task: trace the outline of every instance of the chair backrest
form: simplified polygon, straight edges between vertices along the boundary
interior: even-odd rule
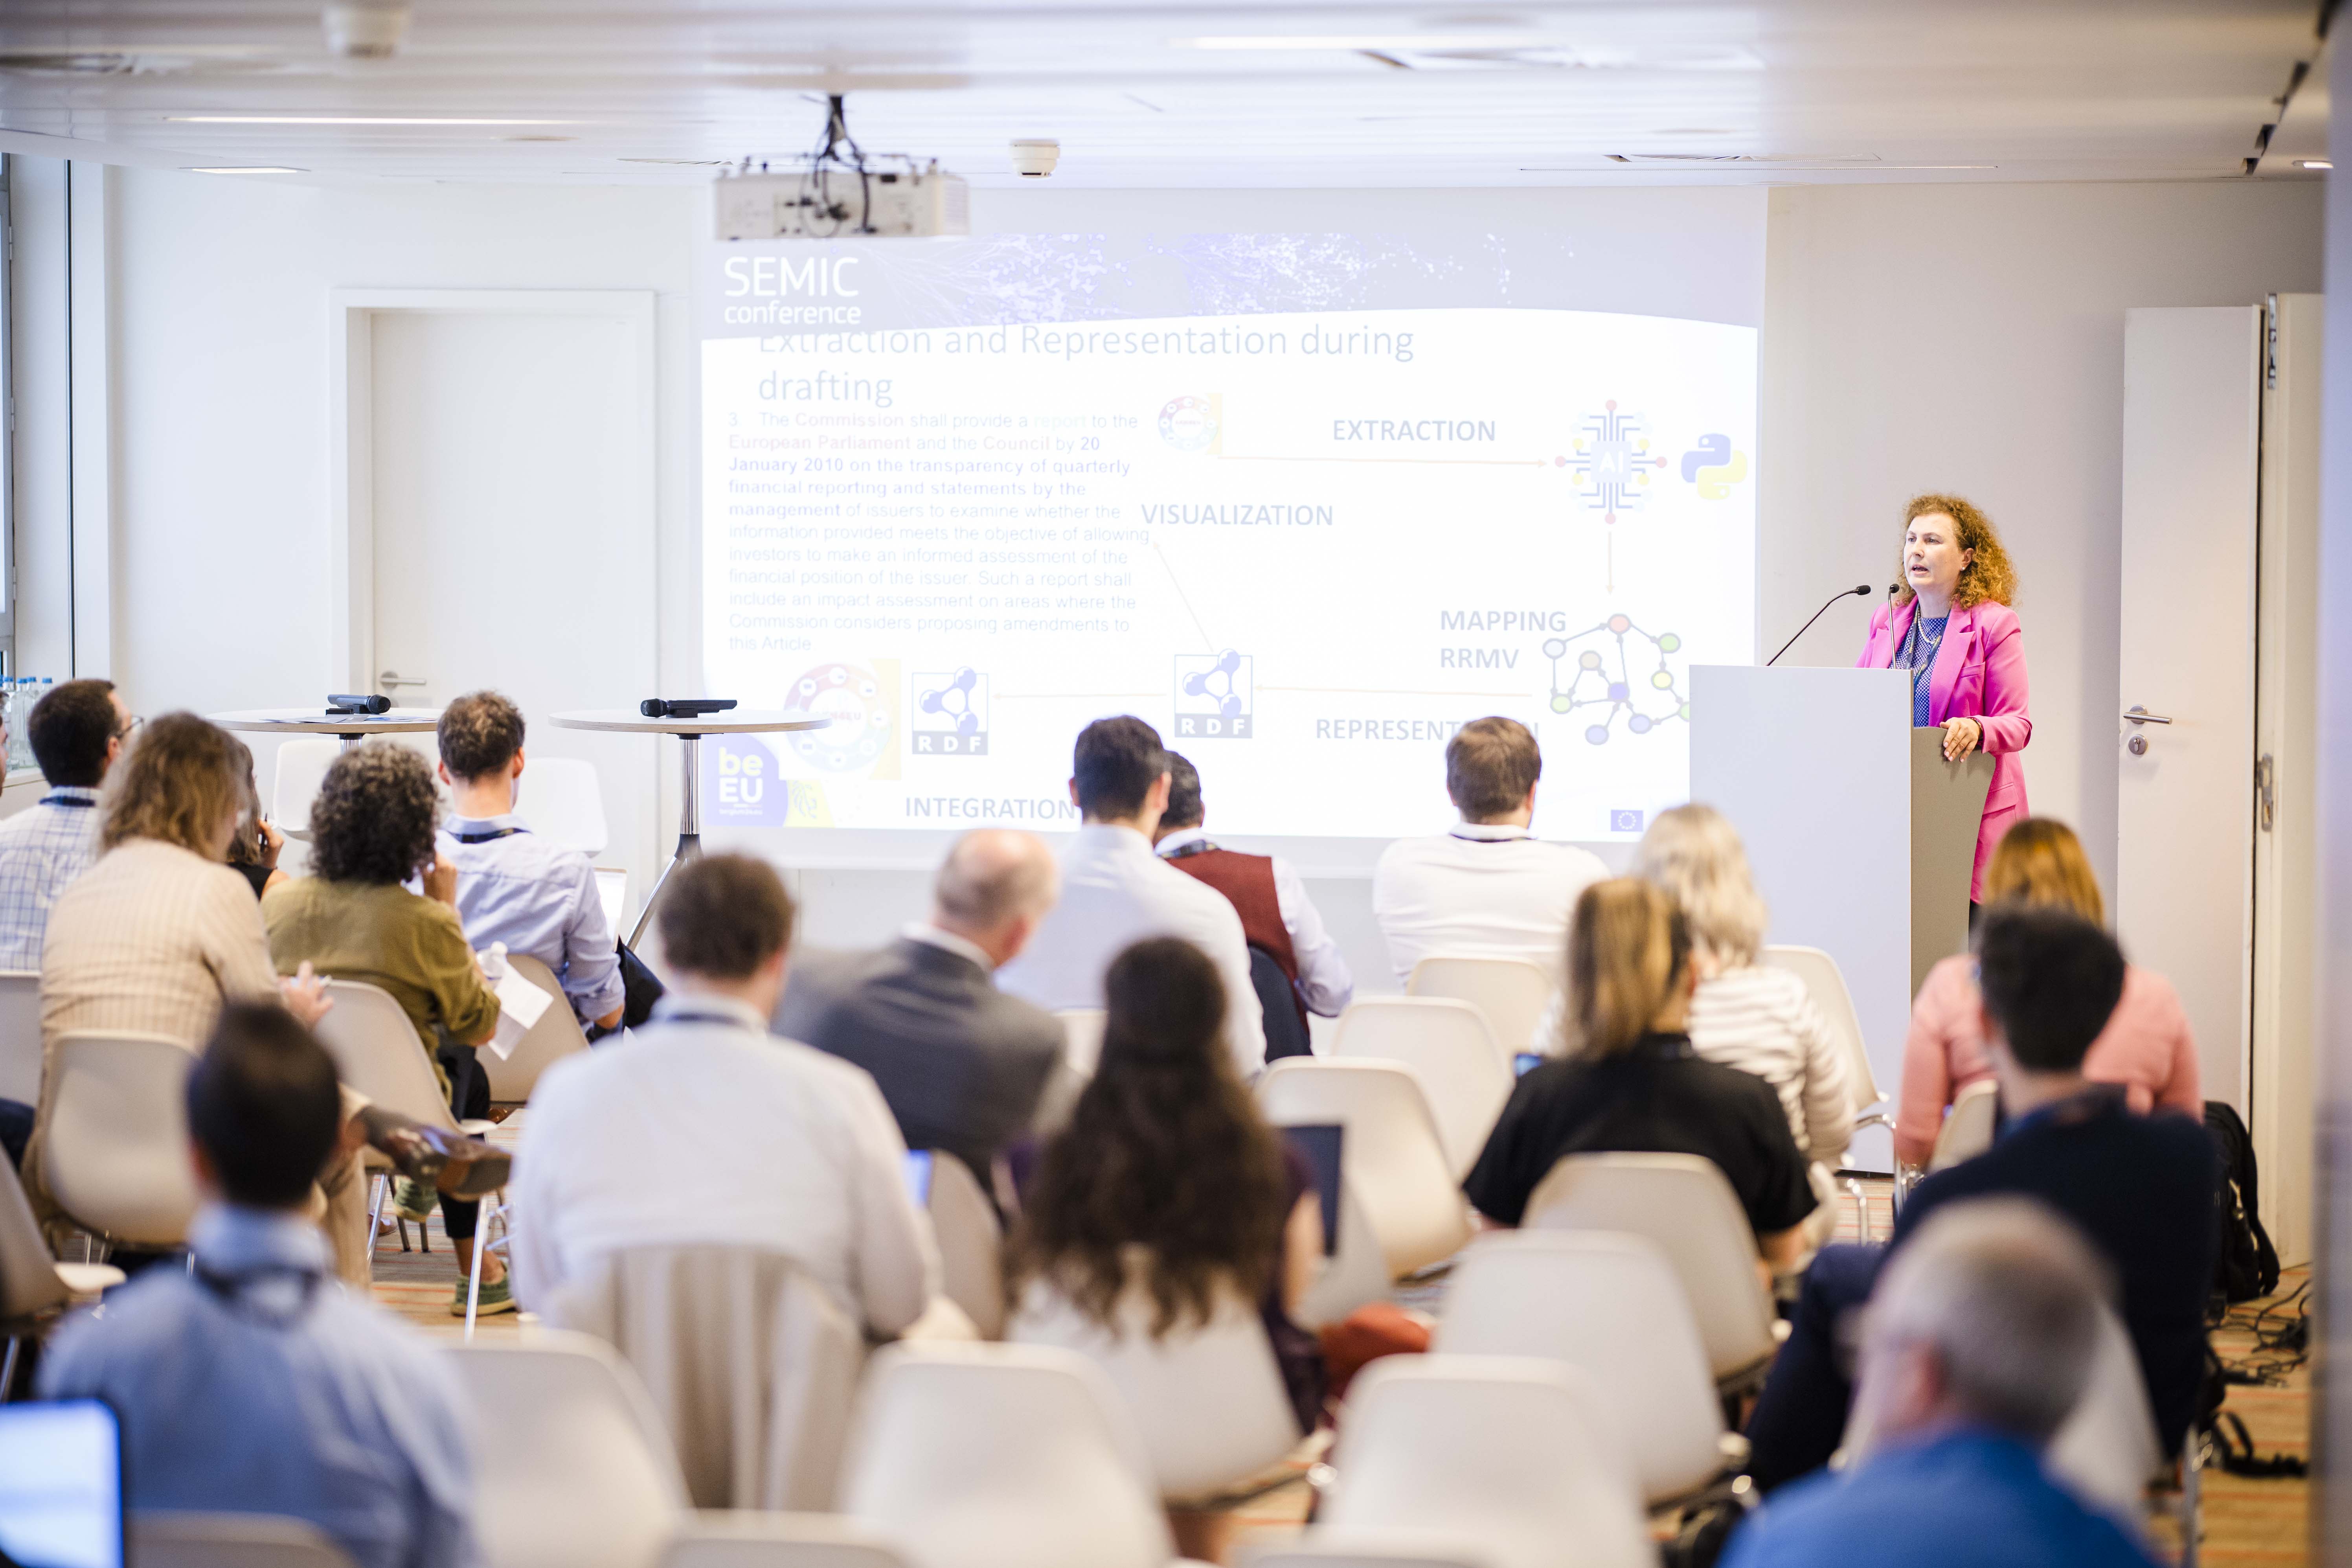
[[[1543,1048],[1535,1043],[1538,1027],[1549,1006],[1554,988],[1552,977],[1540,966],[1523,959],[1434,955],[1418,960],[1407,983],[1409,995],[1460,999],[1475,1005],[1485,1016],[1497,1042],[1507,1053]]]
[[[588,1333],[616,1350],[633,1371],[665,1432],[692,1503],[702,1509],[820,1509],[830,1503],[837,1485],[837,1464],[864,1363],[864,1341],[850,1316],[793,1260],[772,1250],[739,1246],[705,1244],[630,1247],[606,1253],[538,1306],[551,1326]]]
[[[1066,1061],[1083,1079],[1091,1079],[1099,1059],[1107,1014],[1104,1009],[1066,1009],[1055,1013],[1065,1027]]]
[[[269,816],[281,830],[299,841],[310,839],[309,814],[327,772],[342,749],[339,740],[323,737],[301,737],[281,741],[277,755]]]
[[[1514,1077],[1510,1061],[1498,1044],[1481,1009],[1470,1002],[1451,997],[1380,996],[1354,1001],[1340,1018],[1331,1053],[1334,1058],[1366,1058],[1399,1061],[1413,1071],[1427,1100],[1453,1173],[1459,1180],[1474,1164],[1512,1090]]]
[[[537,836],[593,857],[604,851],[610,838],[596,767],[585,760],[566,757],[530,755],[517,784],[515,811]]]
[[[1939,1131],[1927,1168],[1932,1173],[1969,1160],[1990,1148],[1995,1135],[1999,1107],[1997,1081],[1982,1079],[1963,1088],[1955,1098],[1949,1113]]]
[[[48,1194],[73,1222],[116,1243],[156,1247],[180,1246],[199,1202],[190,1159],[184,1095],[194,1057],[184,1043],[168,1036],[76,1030],[57,1038],[52,1081],[45,1087],[47,1109],[42,1174]]]
[[[511,1055],[503,1058],[488,1047],[478,1052],[494,1102],[525,1103],[541,1074],[556,1059],[591,1048],[571,1003],[554,974],[541,960],[527,954],[509,953],[507,962],[514,972],[553,997],[554,1002],[517,1044]]]
[[[1421,1085],[1413,1071],[1391,1061],[1289,1058],[1270,1065],[1255,1089],[1262,1111],[1275,1126],[1339,1124],[1344,1127],[1341,1174],[1360,1200],[1378,1237],[1392,1279],[1451,1257],[1472,1235],[1465,1205]]]
[[[944,1151],[932,1152],[928,1206],[942,1263],[942,1293],[967,1314],[984,1339],[1001,1339],[1008,1313],[1002,1261],[1002,1226],[997,1213],[974,1174],[958,1156]]]
[[[1265,1058],[1271,1060],[1287,1057],[1312,1055],[1312,1045],[1308,1026],[1299,1012],[1296,994],[1278,963],[1269,951],[1252,942],[1247,948],[1253,988],[1260,1003],[1265,1042]]]
[[[65,1303],[69,1295],[12,1163],[0,1157],[0,1323],[18,1321]]]
[[[911,1568],[1165,1568],[1173,1552],[1144,1447],[1104,1372],[1083,1356],[1049,1346],[900,1343],[877,1353],[864,1390],[845,1463],[839,1511],[898,1542]]]
[[[1690,1492],[1712,1480],[1722,1469],[1723,1417],[1709,1363],[1681,1284],[1662,1250],[1645,1238],[1614,1232],[1520,1232],[1486,1236],[1467,1248],[1451,1280],[1432,1349],[1438,1352],[1535,1357],[1576,1366],[1591,1382],[1621,1439],[1629,1443],[1641,1491],[1653,1503]]]
[[[1045,1280],[1033,1281],[1007,1331],[1012,1342],[1056,1346],[1083,1355],[1104,1370],[1144,1441],[1160,1494],[1169,1500],[1203,1499],[1256,1474],[1297,1446],[1301,1436],[1258,1308],[1227,1289],[1207,1323],[1182,1327],[1156,1341],[1150,1334],[1153,1308],[1148,1292],[1135,1286],[1120,1303],[1116,1331],[1094,1322]]]
[[[1523,1223],[1526,1229],[1612,1231],[1647,1237],[1666,1256],[1684,1288],[1714,1375],[1719,1380],[1747,1371],[1771,1355],[1773,1311],[1757,1268],[1758,1245],[1737,1197],[1718,1167],[1698,1156],[1663,1153],[1600,1153],[1566,1156],[1555,1165],[1528,1198]]]
[[[517,1346],[454,1346],[445,1352],[472,1403],[477,1529],[487,1568],[651,1568],[687,1517],[686,1491],[667,1437],[636,1375],[608,1345],[588,1335],[549,1330]]]
[[[813,1512],[709,1512],[698,1515],[673,1541],[661,1559],[661,1568],[907,1568],[907,1561],[889,1541],[837,1516]]]
[[[430,1126],[454,1131],[456,1125],[417,1031],[397,1002],[379,987],[362,982],[327,980],[324,989],[334,1003],[313,1030],[333,1058],[342,1081],[377,1104]]]
[[[1343,1321],[1360,1307],[1390,1298],[1392,1283],[1388,1260],[1364,1199],[1342,1173],[1336,1245],[1290,1316],[1295,1322],[1311,1331]]]
[[[1235,1560],[1239,1568],[1487,1568],[1490,1560],[1478,1542],[1440,1533],[1397,1531],[1343,1531],[1320,1526],[1297,1538],[1256,1547],[1242,1544]]]
[[[1885,1097],[1877,1084],[1852,995],[1834,958],[1823,949],[1790,945],[1767,945],[1759,955],[1760,963],[1794,973],[1802,981],[1846,1061],[1857,1114],[1879,1104]]]
[[[138,1568],[351,1568],[351,1559],[314,1524],[303,1519],[249,1513],[213,1513],[143,1510],[131,1515],[127,1559]]]
[[[1319,1518],[1334,1531],[1402,1529],[1431,1531],[1478,1544],[1491,1568],[1654,1568],[1656,1559],[1630,1466],[1590,1384],[1578,1372],[1555,1362],[1505,1357],[1429,1355],[1382,1357],[1359,1376],[1334,1458],[1338,1478]]]
[[[43,1048],[37,971],[0,971],[0,1098],[37,1106],[40,1099]]]

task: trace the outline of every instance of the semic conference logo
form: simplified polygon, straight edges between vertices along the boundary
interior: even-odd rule
[[[1251,657],[1228,649],[1217,655],[1175,656],[1174,731],[1179,739],[1249,739],[1253,734],[1254,690]]]
[[[913,752],[918,756],[986,756],[988,750],[989,712],[988,677],[967,667],[950,672],[915,672],[912,677],[916,711],[910,725]]]

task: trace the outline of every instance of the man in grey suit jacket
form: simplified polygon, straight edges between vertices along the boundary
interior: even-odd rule
[[[862,953],[808,953],[796,958],[771,1025],[774,1031],[864,1068],[878,1085],[910,1149],[940,1149],[959,1156],[988,1189],[995,1158],[1031,1130],[1064,1054],[1064,1030],[1053,1015],[995,989],[993,969],[1020,952],[1058,896],[1058,868],[1045,844],[1029,833],[976,829],[956,842],[936,877],[932,916],[878,951]]]

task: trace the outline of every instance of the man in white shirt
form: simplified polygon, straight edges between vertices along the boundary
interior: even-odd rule
[[[1242,920],[1223,895],[1157,858],[1150,839],[1168,802],[1172,779],[1159,732],[1138,717],[1121,715],[1090,723],[1076,740],[1070,792],[1082,815],[1082,827],[1062,857],[1062,899],[1039,927],[1024,952],[997,970],[998,989],[1052,1011],[1103,1007],[1103,976],[1112,959],[1138,940],[1171,935],[1192,942],[1216,964],[1228,994],[1228,1046],[1245,1078],[1263,1068],[1265,1052],[1262,1009],[1252,979]]]
[[[1597,856],[1570,846],[1537,840],[1529,830],[1542,758],[1533,733],[1515,720],[1487,716],[1462,726],[1446,747],[1447,788],[1462,819],[1448,834],[1397,840],[1383,852],[1374,874],[1373,906],[1401,984],[1409,984],[1414,964],[1428,955],[1516,958],[1538,963],[1559,981],[1572,907],[1585,887],[1609,875]]]
[[[672,873],[657,918],[674,983],[650,1024],[623,1047],[574,1055],[551,1066],[534,1089],[517,1159],[514,1277],[520,1300],[539,1307],[602,1256],[635,1247],[705,1244],[761,1247],[790,1257],[876,1337],[898,1335],[923,1314],[939,1286],[940,1268],[927,1217],[917,1211],[905,1181],[906,1148],[889,1110],[866,1071],[805,1046],[772,1037],[766,1026],[783,987],[793,908],[772,868],[749,857],[719,854],[692,861]]]
[[[1171,752],[1171,801],[1155,833],[1155,850],[1164,861],[1225,895],[1242,919],[1245,939],[1252,949],[1263,951],[1281,971],[1290,991],[1288,1005],[1299,1026],[1295,1041],[1303,1046],[1307,1039],[1307,1012],[1337,1018],[1352,1000],[1354,980],[1337,942],[1329,934],[1294,867],[1282,858],[1244,854],[1212,842],[1205,829],[1205,808],[1198,770],[1185,756]]]
[[[0,824],[0,970],[38,970],[49,910],[63,889],[95,860],[98,849],[96,811],[100,785],[123,750],[135,722],[110,680],[92,678],[68,681],[44,695],[26,721],[31,746],[47,785],[35,805]]]

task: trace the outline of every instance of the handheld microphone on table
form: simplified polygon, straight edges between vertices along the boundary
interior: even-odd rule
[[[666,699],[654,698],[642,700],[639,705],[639,712],[646,717],[691,719],[737,708],[737,699]]]
[[[380,694],[330,694],[327,700],[327,711],[331,714],[351,715],[354,714],[380,715],[389,711],[393,704],[390,697]]]
[[[1774,664],[1832,605],[1845,597],[1866,595],[1871,590],[1871,584],[1865,584],[1832,595],[1781,648],[1765,662],[1768,668]]]

